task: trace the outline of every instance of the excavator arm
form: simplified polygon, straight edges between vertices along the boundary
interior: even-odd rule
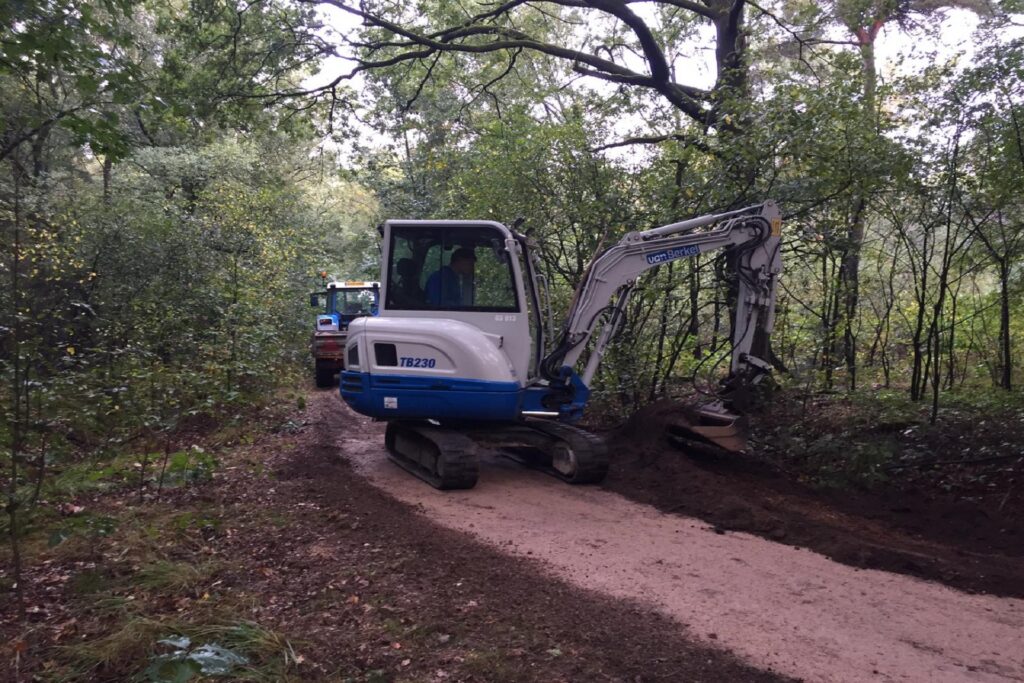
[[[569,387],[572,382],[588,387],[615,332],[622,322],[626,306],[639,276],[648,270],[673,261],[726,249],[739,282],[734,314],[730,372],[725,386],[737,389],[757,383],[771,370],[769,364],[753,353],[756,339],[766,339],[773,327],[777,282],[782,269],[780,252],[781,214],[775,202],[767,201],[761,204],[724,213],[700,217],[644,231],[631,232],[595,259],[577,290],[557,345],[541,362],[541,374],[554,387]],[[597,337],[583,371],[577,374],[574,368],[595,333]],[[704,409],[733,418],[725,402]]]

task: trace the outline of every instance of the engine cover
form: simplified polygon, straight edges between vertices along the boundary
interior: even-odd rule
[[[360,318],[350,323],[346,354],[346,368],[340,384],[342,398],[356,411],[369,416],[386,419],[409,418],[421,419],[514,420],[520,415],[522,387],[504,350],[502,337],[484,332],[470,324],[452,319],[384,318]]]

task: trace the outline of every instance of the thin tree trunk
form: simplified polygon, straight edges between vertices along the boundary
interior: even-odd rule
[[[9,540],[11,549],[12,571],[19,619],[25,621],[25,607],[21,551],[20,547],[17,486],[19,471],[18,467],[23,448],[22,397],[23,368],[21,356],[22,330],[20,310],[21,300],[20,277],[21,253],[21,194],[21,171],[13,160],[12,171],[14,183],[14,214],[11,268],[12,341],[13,371],[11,390],[12,405],[10,430],[11,434],[9,479],[6,505],[9,527]]]
[[[703,348],[700,340],[699,319],[699,293],[700,289],[699,276],[699,254],[690,259],[688,266],[689,271],[688,273],[690,316],[687,333],[691,337],[695,340],[693,355],[696,360],[700,360],[703,355]]]
[[[955,343],[955,334],[957,322],[957,313],[958,291],[953,291],[950,296],[950,307],[951,305],[949,324],[949,330],[946,342],[947,348],[947,362],[946,377],[944,381],[944,386],[947,390],[953,388],[956,366]]]
[[[32,495],[29,504],[30,508],[34,508],[37,504],[40,494],[46,471],[46,453],[48,445],[48,438],[43,438],[42,442],[40,446],[40,451],[35,463],[36,469],[36,475]]]
[[[912,341],[913,354],[911,384],[910,389],[911,399],[915,401],[921,400],[923,396],[926,373],[922,371],[922,336],[924,332],[925,303],[928,279],[928,268],[927,264],[928,252],[928,233],[926,228],[922,250],[922,266],[917,295],[917,313]]]
[[[111,186],[112,168],[113,162],[111,157],[109,154],[105,156],[102,169],[102,187],[103,185],[102,195],[104,203],[109,205],[111,200]]]
[[[936,423],[939,404],[939,395],[941,383],[941,339],[942,319],[946,294],[949,288],[949,274],[956,249],[955,245],[951,248],[954,200],[957,190],[957,171],[959,155],[959,145],[962,128],[958,127],[957,134],[954,143],[950,166],[950,186],[946,209],[946,225],[939,281],[938,299],[935,305],[933,322],[934,336],[934,352],[935,356],[933,368],[932,407],[930,421],[932,425]]]
[[[165,433],[164,439],[163,458],[158,482],[157,497],[159,498],[162,492],[162,488],[164,484],[165,476],[169,460],[170,450],[170,435]]]
[[[859,306],[859,278],[860,258],[865,232],[864,218],[866,203],[863,196],[858,196],[855,200],[852,219],[848,234],[848,242],[844,251],[840,271],[843,309],[843,354],[846,366],[848,387],[851,391],[856,390],[857,355],[855,325]]]
[[[1009,287],[1010,267],[1008,259],[1004,259],[1000,264],[1000,357],[1001,370],[1000,386],[1007,391],[1012,390],[1012,352],[1010,332],[1010,310]]]

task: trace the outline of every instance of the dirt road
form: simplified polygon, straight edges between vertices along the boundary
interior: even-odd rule
[[[698,520],[663,513],[598,488],[571,487],[492,455],[483,459],[480,483],[472,491],[440,493],[417,481],[388,461],[382,449],[383,427],[348,411],[339,404],[337,419],[347,422],[337,442],[338,451],[375,485],[438,524],[470,535],[509,554],[542,560],[553,575],[587,589],[642,602],[679,622],[686,636],[730,650],[752,665],[812,681],[1024,681],[1024,600],[967,594],[909,577],[841,565],[809,551],[742,534],[722,534]]]

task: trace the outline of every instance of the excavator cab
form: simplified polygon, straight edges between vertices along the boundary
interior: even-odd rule
[[[449,321],[471,326],[476,332],[460,332],[452,341],[454,346],[473,345],[478,333],[506,357],[502,379],[516,382],[522,389],[527,378],[532,344],[519,244],[510,230],[499,223],[487,221],[408,221],[386,221],[382,227],[383,243],[381,317],[414,321]],[[463,357],[472,353],[467,346],[462,351],[407,345],[396,341],[398,358],[420,358],[424,361],[457,366]]]

